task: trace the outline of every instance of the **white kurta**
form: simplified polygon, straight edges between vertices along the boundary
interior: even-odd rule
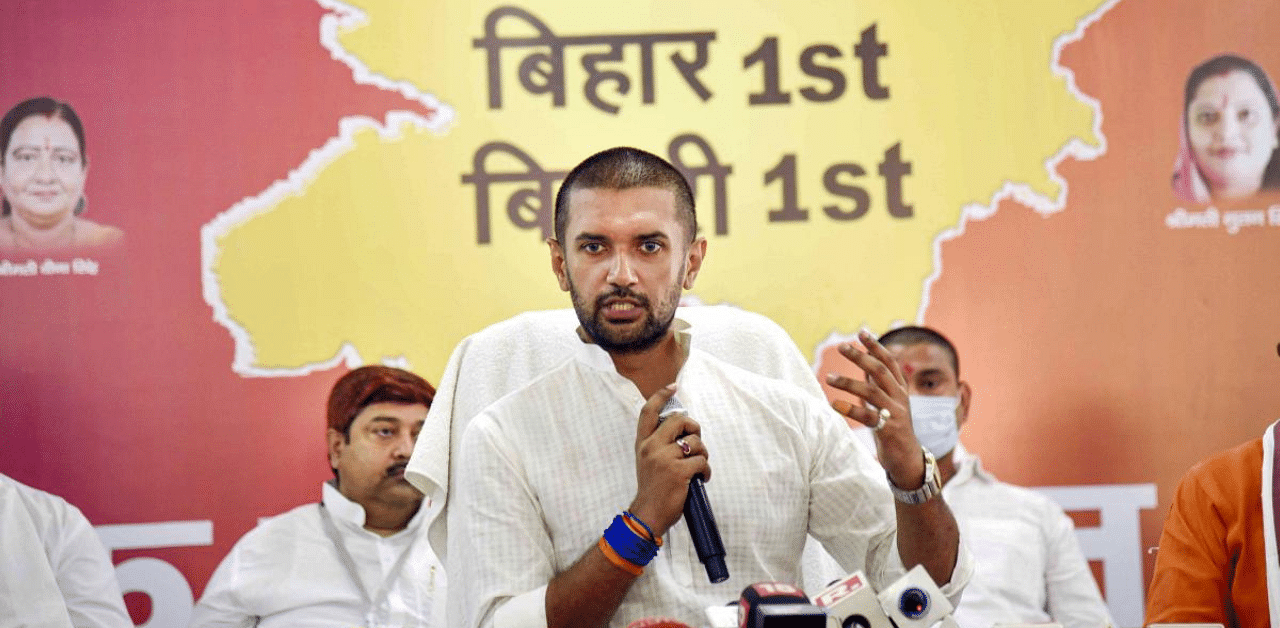
[[[955,458],[958,473],[944,486],[943,494],[961,528],[976,563],[975,572],[954,615],[963,628],[989,628],[996,623],[1060,623],[1066,628],[1096,628],[1114,624],[1077,541],[1072,521],[1054,501],[1032,490],[1001,482],[982,468],[978,459],[957,446]]]
[[[109,555],[88,521],[78,509],[59,497],[24,485],[0,473],[0,590],[0,626],[20,626],[36,628],[130,628],[134,625],[127,612]]]
[[[764,581],[800,582],[800,559],[807,532],[818,538],[846,570],[863,569],[879,587],[904,573],[896,548],[894,503],[881,468],[852,435],[847,425],[823,402],[789,384],[747,372],[694,349],[677,379],[679,399],[701,426],[714,474],[706,487],[727,552],[728,581],[710,585],[682,519],[666,533],[664,547],[627,594],[610,625],[621,626],[641,617],[663,615],[701,626],[705,608],[735,600],[746,585]],[[595,345],[580,344],[572,359],[489,407],[472,421],[462,439],[456,485],[449,513],[450,580],[466,584],[450,589],[450,616],[454,626],[545,626],[545,585],[597,542],[603,531],[635,495],[634,447],[637,418],[644,400],[634,385],[616,372],[608,355]],[[968,578],[970,562],[964,550],[945,593],[952,596]]]
[[[444,572],[424,537],[429,513],[425,503],[404,530],[385,538],[364,529],[365,509],[342,495],[331,483],[323,484],[323,501],[369,595],[377,591],[405,551],[411,551],[384,602],[370,612],[325,528],[319,503],[304,505],[264,521],[240,539],[216,569],[192,615],[191,627],[246,627],[335,628],[388,626],[444,628]]]

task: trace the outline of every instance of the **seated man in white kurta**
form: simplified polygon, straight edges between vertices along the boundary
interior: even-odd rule
[[[1053,500],[1031,490],[1001,482],[983,468],[977,458],[963,449],[958,440],[958,429],[967,420],[972,391],[968,383],[959,379],[959,359],[954,345],[938,331],[922,327],[903,327],[884,334],[879,341],[894,355],[906,377],[911,397],[912,415],[917,437],[936,457],[944,484],[943,493],[957,520],[978,566],[953,617],[965,628],[987,628],[1000,623],[1030,624],[1056,622],[1067,628],[1095,628],[1114,625],[1077,540],[1071,520]]]
[[[373,628],[382,626],[444,628],[445,574],[425,538],[430,509],[419,492],[404,480],[404,470],[435,392],[430,383],[405,370],[368,365],[347,373],[334,385],[329,398],[327,435],[330,463],[337,478],[322,485],[322,502],[299,507],[265,521],[240,539],[214,573],[192,615],[192,627]]]
[[[697,237],[691,190],[679,172],[658,157],[633,149],[614,149],[593,156],[569,174],[556,200],[556,238],[550,241],[553,268],[563,288],[572,294],[584,341],[562,365],[502,399],[473,419],[462,438],[449,518],[449,568],[452,582],[450,615],[456,626],[622,626],[642,616],[664,615],[701,625],[703,608],[736,598],[742,587],[760,580],[795,580],[806,531],[815,535],[847,570],[866,569],[876,585],[885,585],[910,565],[923,564],[948,595],[957,595],[972,570],[931,465],[912,433],[905,387],[886,351],[867,336],[868,353],[844,345],[842,353],[872,375],[868,383],[832,376],[830,384],[876,403],[880,411],[844,405],[845,419],[876,427],[883,471],[853,438],[847,425],[823,403],[787,384],[748,373],[694,349],[673,318],[682,289],[692,288],[707,242]],[[702,575],[680,516],[691,477],[703,474],[728,553],[729,580],[713,585]],[[662,549],[654,562],[602,542],[601,529],[624,520],[632,535]],[[677,393],[688,411],[658,423],[658,411]],[[901,500],[895,503],[882,474],[887,473]],[[710,452],[719,459],[713,479]]]
[[[80,510],[58,496],[24,485],[0,473],[0,599],[0,626],[38,626],[44,628],[131,628],[133,624],[126,610],[110,557],[89,522]]]

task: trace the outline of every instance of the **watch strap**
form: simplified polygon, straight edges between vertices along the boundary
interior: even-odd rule
[[[914,490],[905,490],[897,487],[890,477],[888,481],[889,486],[895,498],[900,502],[914,505],[923,503],[941,493],[941,478],[935,458],[927,449],[922,447],[925,465],[924,482],[920,487]]]

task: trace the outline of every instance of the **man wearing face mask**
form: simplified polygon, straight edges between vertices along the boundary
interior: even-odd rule
[[[972,392],[968,383],[959,379],[959,357],[954,345],[939,332],[923,327],[902,327],[884,334],[879,340],[899,363],[907,380],[911,413],[917,438],[935,456],[944,486],[943,494],[961,529],[961,535],[977,561],[975,572],[953,617],[965,628],[987,628],[1000,623],[1059,623],[1065,628],[1093,628],[1114,624],[1076,539],[1072,522],[1059,505],[1031,490],[1001,482],[981,467],[980,461],[958,444],[958,430],[966,422]]]

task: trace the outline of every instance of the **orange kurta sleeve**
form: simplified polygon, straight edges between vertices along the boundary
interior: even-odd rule
[[[1261,495],[1262,441],[1257,439],[1210,458],[1194,466],[1180,482],[1163,529],[1147,603],[1146,623],[1214,623],[1251,628],[1269,627]]]

